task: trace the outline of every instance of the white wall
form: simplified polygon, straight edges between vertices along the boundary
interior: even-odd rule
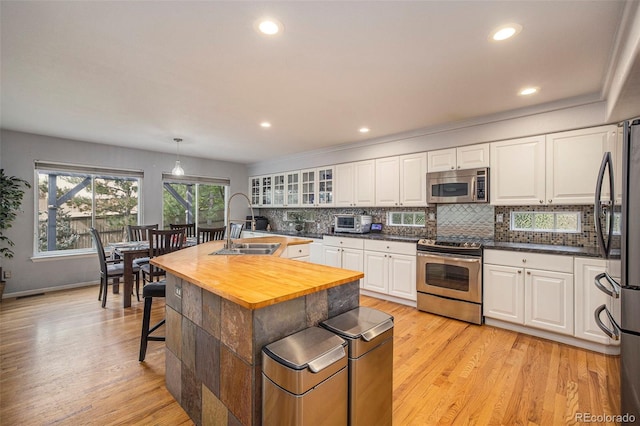
[[[517,138],[555,132],[604,125],[606,102],[587,102],[581,106],[565,108],[560,104],[551,112],[537,112],[533,110],[516,111],[462,123],[454,123],[449,125],[378,139],[363,143],[344,145],[328,149],[313,151],[249,165],[248,170],[249,176],[294,170],[291,165],[295,163],[295,170],[369,159],[427,151],[459,146]]]
[[[22,178],[34,184],[34,160],[41,160],[76,164],[144,170],[144,177],[141,195],[143,203],[142,209],[143,223],[162,223],[162,185],[161,176],[163,172],[170,172],[175,162],[175,155],[56,138],[31,134],[2,130],[0,134],[0,167],[4,168],[6,174]],[[35,234],[34,221],[34,190],[28,190],[23,201],[24,214],[20,214],[6,235],[16,243],[14,248],[15,256],[11,259],[0,259],[1,265],[12,272],[12,278],[7,280],[6,297],[35,293],[53,288],[63,288],[73,286],[79,283],[96,282],[99,276],[99,267],[96,255],[63,258],[37,262],[32,261]],[[229,178],[231,182],[231,192],[247,192],[247,167],[241,164],[181,156],[181,163],[187,174],[194,175]],[[249,211],[243,198],[237,197],[233,200],[231,218],[244,218]]]

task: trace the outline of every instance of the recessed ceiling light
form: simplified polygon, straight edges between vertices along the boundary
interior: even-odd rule
[[[265,121],[260,123],[260,126],[264,128],[269,128],[271,127],[271,123]]]
[[[526,96],[531,95],[537,93],[539,89],[536,87],[529,87],[522,89],[519,93],[519,95]]]
[[[367,133],[371,130],[369,128],[365,127],[361,127],[359,130],[360,133]]]
[[[262,19],[257,21],[255,26],[258,31],[262,34],[267,35],[275,35],[283,31],[283,25],[278,21],[269,17],[268,19]]]
[[[498,28],[491,33],[490,39],[494,41],[502,41],[510,38],[518,34],[522,30],[522,26],[518,24],[509,24]]]

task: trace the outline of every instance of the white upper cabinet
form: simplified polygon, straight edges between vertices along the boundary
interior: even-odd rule
[[[375,206],[398,206],[400,202],[400,165],[399,156],[375,159]]]
[[[284,207],[295,207],[300,205],[300,192],[301,188],[300,181],[300,171],[294,171],[285,173],[284,178]]]
[[[427,152],[428,167],[427,168],[428,172],[448,171],[458,169],[469,169],[474,168],[489,167],[490,148],[490,144],[486,143],[480,144]]]
[[[259,206],[263,207],[272,206],[273,202],[273,175],[269,175],[260,177],[261,187],[261,201]]]
[[[405,155],[399,157],[400,173],[400,206],[426,206],[426,183],[427,161],[427,153],[421,153]]]
[[[603,154],[614,147],[616,132],[616,126],[602,126],[600,127],[491,143],[491,164],[490,181],[491,203],[499,205],[569,204],[593,204],[596,180]]]
[[[383,158],[375,160],[375,206],[426,206],[426,153],[419,153],[400,156]]]
[[[541,135],[532,137],[491,143],[490,191],[491,203],[499,205],[527,205],[543,203],[545,196],[545,136]]]
[[[260,177],[249,177],[249,192],[252,206],[259,206],[261,199],[261,182]]]
[[[266,175],[264,176],[258,176],[249,178],[249,189],[251,204],[255,207],[265,207],[273,205],[273,175]]]
[[[300,173],[300,194],[299,205],[306,207],[330,207],[334,205],[334,166],[327,166],[313,169],[302,170]]]
[[[375,160],[368,160],[354,163],[339,164],[335,168],[335,207],[347,207],[370,206],[375,205]]]
[[[272,176],[272,207],[283,207],[285,204],[285,173],[279,173]]]
[[[604,152],[613,150],[615,146],[617,127],[612,125],[546,135],[546,204],[593,204],[597,177]]]

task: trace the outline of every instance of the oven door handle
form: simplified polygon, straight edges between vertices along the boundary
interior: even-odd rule
[[[445,257],[448,259],[455,261],[463,262],[468,263],[478,263],[482,261],[480,257],[471,257],[466,258],[455,255],[444,253],[433,254],[431,253],[419,253],[416,255],[421,257],[440,258]]]

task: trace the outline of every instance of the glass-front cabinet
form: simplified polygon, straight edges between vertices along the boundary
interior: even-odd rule
[[[249,180],[249,190],[251,202],[252,206],[259,206],[261,199],[261,177],[250,177]]]
[[[315,193],[316,195],[316,169],[310,169],[308,170],[304,170],[300,172],[301,182],[301,186],[300,197],[301,195],[300,204],[303,206],[315,206],[316,200]]]
[[[285,188],[284,207],[292,207],[300,205],[300,192],[301,188],[300,183],[300,171],[295,171],[286,173],[284,177]]]
[[[333,197],[334,177],[334,166],[303,170],[300,173],[301,189],[301,193],[300,205],[311,207],[330,207],[334,205]]]
[[[334,166],[325,167],[254,177],[249,178],[249,190],[252,204],[257,207],[329,207],[334,206]]]
[[[317,189],[317,206],[324,206],[334,206],[333,191],[334,167],[333,166],[329,167],[319,168],[317,170],[318,182]]]
[[[261,201],[258,205],[262,207],[265,206],[273,206],[273,178],[272,174],[267,176],[263,176],[259,179],[261,179]]]
[[[281,207],[285,206],[285,174],[283,173],[272,175],[273,192],[272,199],[272,207]]]

